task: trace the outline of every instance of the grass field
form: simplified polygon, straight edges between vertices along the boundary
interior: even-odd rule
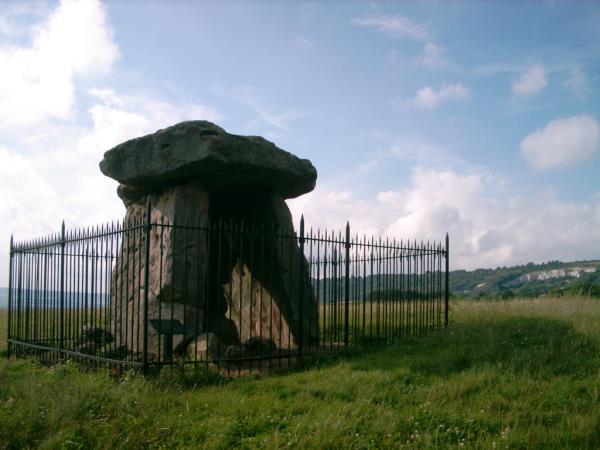
[[[365,351],[334,360],[312,361],[306,369],[288,374],[228,381],[207,375],[169,371],[148,380],[130,374],[117,378],[106,371],[84,373],[68,363],[47,369],[30,361],[9,361],[0,357],[0,448],[258,448],[557,448],[600,448],[600,300],[564,298],[494,302],[453,302],[450,328],[421,339],[405,339],[385,349]],[[0,316],[0,343],[5,349],[5,316]]]

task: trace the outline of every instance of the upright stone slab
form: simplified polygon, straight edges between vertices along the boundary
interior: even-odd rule
[[[317,341],[318,331],[318,305],[310,282],[307,259],[300,252],[294,232],[291,214],[283,199],[275,194],[270,194],[259,203],[253,205],[253,211],[246,216],[255,223],[269,224],[257,230],[257,239],[242,246],[244,258],[238,259],[232,271],[230,280],[224,287],[227,302],[233,321],[241,325],[239,332],[242,342],[257,337],[271,339],[279,348],[296,351],[302,333],[304,345],[311,345]],[[254,255],[253,259],[247,255]]]
[[[195,183],[169,187],[157,194],[150,195],[151,220],[155,225],[150,229],[148,313],[149,318],[180,321],[185,329],[185,334],[174,338],[175,345],[185,338],[193,338],[197,333],[195,324],[202,323],[205,298],[203,289],[206,275],[202,261],[206,260],[207,250],[203,241],[195,240],[186,242],[186,236],[175,228],[177,218],[186,217],[207,218],[209,199],[208,193]],[[124,345],[132,352],[142,351],[143,326],[140,321],[143,316],[145,253],[144,234],[138,231],[124,232],[121,248],[113,272],[112,307],[117,345]],[[146,224],[146,197],[128,205],[124,222],[125,229]],[[148,332],[150,353],[155,355],[158,351],[159,329],[149,326]],[[197,274],[194,278],[188,277],[189,273]]]

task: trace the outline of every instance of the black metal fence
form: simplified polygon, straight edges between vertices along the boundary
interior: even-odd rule
[[[146,210],[138,219],[81,230],[62,229],[60,234],[18,243],[11,240],[9,275],[8,356],[36,355],[48,363],[71,357],[103,365],[139,367],[145,371],[154,366],[177,364],[204,365],[231,374],[288,367],[303,356],[373,343],[386,343],[402,336],[418,336],[448,324],[448,243],[419,243],[351,236],[349,224],[344,233],[305,229],[303,218],[298,232],[266,225],[220,220],[193,220],[169,221]]]

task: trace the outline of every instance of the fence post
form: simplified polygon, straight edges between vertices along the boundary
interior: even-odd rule
[[[449,318],[448,314],[449,312],[449,236],[447,232],[446,237],[446,242],[445,257],[446,261],[445,274],[445,311],[444,326],[448,328]]]
[[[345,247],[345,294],[344,299],[345,303],[344,320],[344,346],[348,348],[349,330],[349,287],[350,265],[350,226],[348,221],[346,226]]]
[[[145,231],[145,243],[144,250],[145,254],[144,277],[144,298],[143,321],[143,373],[148,374],[148,311],[149,287],[149,272],[150,250],[150,235],[152,223],[151,222],[151,206],[150,195],[148,195],[146,204]]]
[[[11,234],[10,243],[9,270],[8,295],[8,308],[7,331],[7,358],[11,358],[11,327],[12,305],[13,276],[13,266],[14,242],[13,237]]]
[[[61,355],[62,355],[64,348],[64,331],[65,323],[64,325],[65,313],[64,301],[65,299],[65,252],[66,240],[65,223],[63,219],[61,230],[61,250],[60,271],[61,275],[60,284],[60,328],[59,339]]]
[[[299,237],[300,254],[299,255],[299,293],[299,313],[300,317],[299,336],[299,340],[298,344],[299,348],[299,354],[302,355],[303,353],[304,337],[305,330],[304,329],[304,319],[303,306],[304,295],[303,291],[304,287],[304,245],[305,241],[304,232],[304,218],[302,214],[300,222]]]

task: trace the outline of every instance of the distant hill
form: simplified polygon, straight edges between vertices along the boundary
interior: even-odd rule
[[[543,295],[551,295],[558,296],[566,294],[579,294],[600,297],[600,261],[585,261],[569,262],[551,261],[546,263],[539,264],[529,263],[525,265],[506,267],[499,267],[495,269],[477,269],[472,271],[458,270],[450,272],[450,291],[453,296],[472,298],[492,298],[535,297]],[[364,281],[360,278],[353,278],[350,284],[350,293],[353,298],[355,289],[360,290],[362,285],[366,288],[367,296],[371,295],[371,285],[375,296],[378,289],[378,282],[385,289],[392,285],[400,286],[399,277],[387,276],[373,277],[373,284],[369,275]],[[8,289],[0,286],[0,309],[6,309],[8,305]],[[331,288],[332,280],[328,277],[327,281],[320,279],[319,288],[320,297],[328,284]]]
[[[540,264],[529,263],[524,265],[491,269],[477,269],[472,271],[458,270],[450,272],[450,291],[453,296],[472,298],[492,298],[537,297],[543,295],[560,296],[566,294],[600,296],[600,261],[583,261],[569,262],[552,261]],[[400,292],[400,286],[411,285],[412,297],[419,297],[419,277],[408,280],[397,275],[372,276],[352,278],[350,282],[350,297],[355,298],[354,291],[358,290],[357,297],[361,297],[364,288],[368,297],[392,291],[392,295],[407,295]],[[323,292],[331,292],[332,279],[320,280],[316,289],[322,302],[329,301],[331,293],[323,300]],[[343,292],[339,286],[338,302],[343,296]]]
[[[600,261],[585,261],[569,262],[552,261],[542,264],[529,263],[525,265],[509,267],[499,267],[495,269],[479,269],[471,271],[459,270],[450,272],[450,289],[453,295],[475,298],[498,297],[506,298],[517,297],[533,297],[544,295],[578,294],[600,296]]]
[[[107,295],[98,293],[94,294],[71,292],[66,292],[66,308],[74,307],[78,307],[85,298],[94,305],[101,306],[107,302]],[[46,296],[43,295],[43,291],[31,291],[23,290],[23,296],[25,296],[26,291],[30,301],[37,296],[39,304],[40,306],[42,303],[44,298],[53,299],[55,300],[48,300],[48,307],[55,307],[57,303],[51,303],[58,301],[59,295],[59,291],[48,291]],[[8,309],[8,288],[0,287],[0,310],[4,309]]]

